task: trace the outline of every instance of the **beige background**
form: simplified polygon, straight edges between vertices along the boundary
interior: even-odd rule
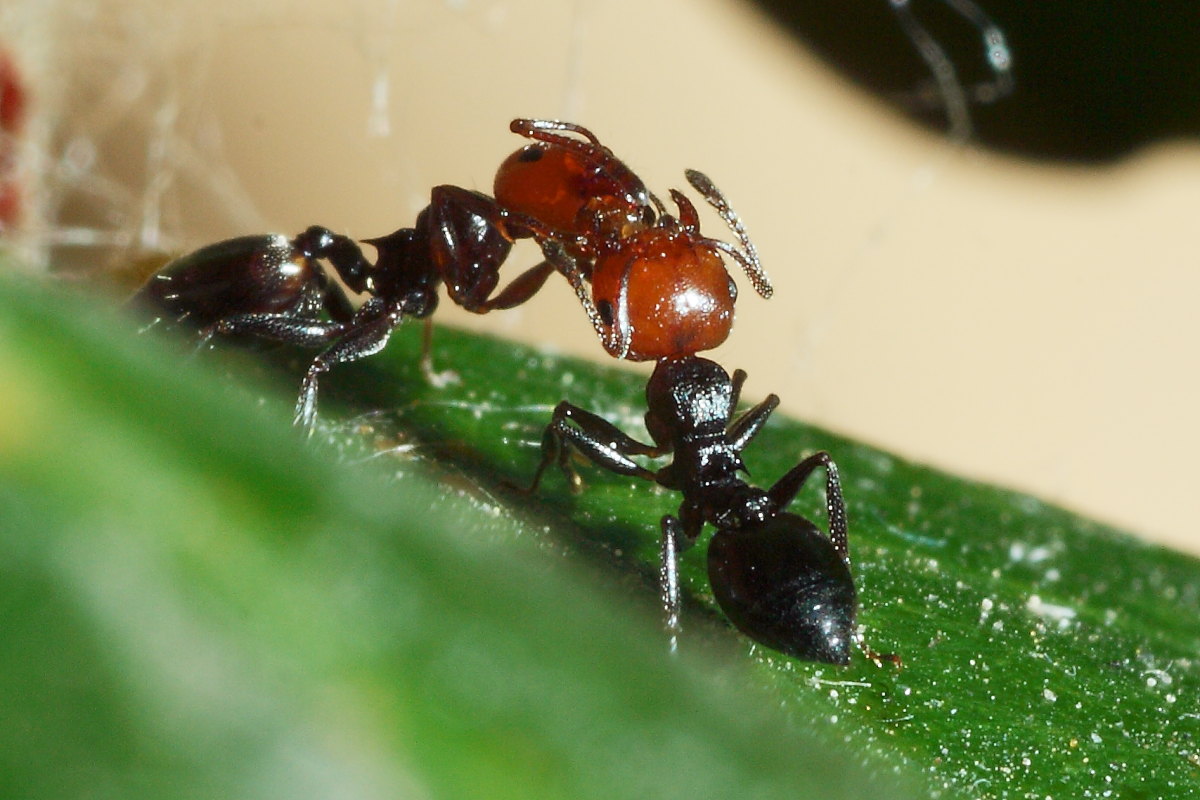
[[[53,35],[79,43],[68,66],[45,62],[73,78],[45,96],[69,110],[36,134],[50,151],[81,132],[97,145],[87,169],[131,190],[78,198],[67,185],[50,186],[44,198],[47,216],[77,213],[84,201],[110,205],[94,224],[125,250],[186,247],[259,229],[295,232],[316,221],[359,237],[377,235],[411,223],[433,184],[447,182],[489,191],[494,166],[521,143],[505,126],[513,116],[561,117],[589,125],[657,191],[683,185],[682,168],[696,167],[713,176],[745,220],[778,291],[770,302],[755,297],[744,283],[737,327],[717,359],[749,370],[748,398],[776,391],[790,413],[922,461],[1021,489],[1200,553],[1194,459],[1200,443],[1195,352],[1200,322],[1193,309],[1197,283],[1196,213],[1200,208],[1200,152],[1193,144],[1158,148],[1111,169],[1087,170],[1038,165],[958,147],[913,128],[839,79],[747,8],[723,0],[417,1],[249,2],[209,12],[110,1],[84,4],[103,12],[58,20]],[[557,284],[519,310],[476,319],[454,310],[440,318],[599,359],[605,357],[569,293]],[[117,68],[130,57],[141,62],[141,80]],[[42,25],[34,13],[8,25]]]

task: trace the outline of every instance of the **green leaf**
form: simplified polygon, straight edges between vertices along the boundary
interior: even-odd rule
[[[838,460],[849,504],[852,553],[866,634],[874,650],[900,654],[903,670],[880,669],[862,657],[845,669],[796,662],[741,639],[741,647],[789,717],[847,746],[875,769],[921,778],[927,793],[955,789],[971,797],[1178,797],[1200,782],[1200,670],[1200,562],[1022,495],[956,478],[776,415],[744,454],[756,481],[768,486],[810,451],[827,450]],[[434,390],[415,371],[420,341],[413,330],[377,362],[343,378],[346,399],[377,391],[366,407],[395,409],[396,424],[427,442],[451,445],[444,452],[480,481],[526,483],[538,460],[540,434],[557,399],[567,399],[615,422],[643,441],[644,379],[621,370],[556,359],[503,342],[439,331],[435,358],[462,371],[462,385]],[[538,503],[582,528],[578,535],[651,579],[657,564],[658,519],[678,507],[678,498],[636,481],[582,467],[587,490],[575,497],[552,471],[539,492]],[[711,617],[720,618],[707,584],[702,547],[685,554],[687,587]],[[823,497],[816,491],[798,498],[794,507],[803,515],[822,520]],[[749,376],[744,397],[751,402],[770,391],[769,376]]]
[[[307,443],[290,428],[290,409],[307,354],[226,349],[189,356],[187,344],[134,334],[135,324],[67,295],[0,279],[0,719],[0,797],[890,797],[1181,797],[1197,784],[1198,563],[1021,496],[953,478],[776,416],[746,452],[754,480],[767,485],[809,451],[826,448],[838,459],[848,496],[861,621],[873,648],[902,655],[900,671],[857,656],[847,669],[799,662],[752,645],[717,614],[704,575],[702,546],[685,553],[684,575],[690,596],[680,654],[669,656],[659,624],[654,585],[658,519],[679,504],[671,493],[584,466],[585,492],[573,496],[555,472],[531,498],[506,486],[527,483],[538,460],[540,433],[558,399],[571,399],[644,438],[640,374],[547,356],[516,345],[439,329],[434,343],[437,367],[457,371],[461,382],[437,389],[416,370],[421,326],[403,327],[383,355],[334,370],[322,383],[321,431]],[[822,520],[820,492],[808,490],[795,503],[797,512]],[[748,401],[770,392],[769,377],[751,375]]]

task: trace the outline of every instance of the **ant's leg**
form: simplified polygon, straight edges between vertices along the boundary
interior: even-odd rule
[[[812,472],[819,467],[824,467],[827,475],[826,488],[826,498],[829,517],[830,537],[836,551],[849,564],[847,515],[836,464],[827,452],[820,451],[804,459],[775,483],[767,493],[777,508],[783,508],[791,502]]]
[[[351,320],[356,312],[345,291],[339,285],[331,281],[323,287],[323,297],[322,306],[332,319],[343,322]]]
[[[733,422],[729,427],[727,434],[729,446],[736,452],[740,453],[761,429],[780,402],[777,395],[771,394],[757,405],[747,411]],[[735,374],[735,398],[740,387],[736,382]]]
[[[515,119],[510,123],[510,130],[514,133],[533,139],[573,149],[581,148],[584,144],[576,139],[549,132],[550,131],[567,131],[578,134],[586,138],[594,148],[599,148],[603,147],[596,136],[589,130],[578,124],[555,120]]]
[[[681,608],[678,580],[678,562],[679,542],[683,535],[681,522],[675,517],[667,514],[661,521],[662,537],[660,547],[660,600],[664,615],[664,626],[669,636],[669,651],[676,652],[678,644],[678,636],[681,630],[680,612]]]
[[[981,7],[970,0],[944,0],[945,3],[975,25],[981,35],[984,48],[985,62],[994,75],[993,79],[971,87],[971,99],[979,103],[991,103],[1010,94],[1016,86],[1012,71],[1013,57],[1002,30],[990,19]]]
[[[314,359],[303,381],[294,416],[294,424],[303,428],[311,434],[316,417],[318,378],[334,365],[361,359],[381,351],[387,343],[391,333],[404,317],[399,305],[386,305],[377,299],[373,299],[360,309],[354,322],[349,325],[344,335]]]
[[[758,404],[741,415],[728,426],[727,433],[729,444],[736,452],[740,452],[759,432],[772,412],[778,407],[779,399],[777,395],[771,394]],[[744,370],[736,369],[731,378],[732,387],[730,401],[730,410],[736,410],[747,374]]]
[[[748,376],[744,370],[740,369],[736,369],[733,374],[731,380],[732,386],[730,407],[734,411],[740,401],[740,397],[743,385]]]
[[[582,483],[569,462],[569,446],[589,459],[596,465],[615,473],[653,481],[657,480],[655,473],[642,467],[630,459],[631,455],[660,455],[662,449],[633,439],[599,416],[564,401],[554,409],[551,422],[544,431],[542,445],[542,460],[527,491],[531,493],[536,489],[546,468],[555,459],[574,490]]]
[[[518,306],[529,299],[541,289],[548,277],[556,271],[555,266],[548,261],[543,261],[524,272],[512,281],[502,290],[472,310],[478,313],[484,313],[494,310],[506,310]]]
[[[250,335],[270,340],[307,348],[326,346],[344,333],[348,328],[348,324],[343,322],[326,322],[322,320],[301,318],[285,314],[253,313],[234,315],[221,319],[201,332],[201,344],[208,342],[213,335]]]
[[[661,525],[662,535],[660,545],[660,599],[664,614],[664,626],[669,634],[671,652],[676,651],[678,636],[681,631],[681,607],[678,574],[678,554],[695,542],[703,525],[703,518],[697,508],[685,505],[680,510],[680,517],[667,515],[662,518]]]
[[[540,242],[550,238],[557,238],[557,234],[535,219],[503,208],[491,197],[450,185],[440,185],[432,190],[430,204],[418,222],[419,232],[426,241],[423,257],[429,262],[424,268],[435,270],[444,282],[449,296],[458,305],[475,313],[510,308],[526,301],[541,288],[554,267],[541,262],[520,275],[497,295],[492,296],[499,280],[499,270],[509,255],[514,241],[530,237]]]
[[[575,152],[586,163],[599,163],[604,174],[619,185],[637,188],[639,195],[638,202],[644,206],[651,202],[650,196],[639,177],[605,147],[591,131],[577,124],[554,120],[514,119],[510,125],[511,132]],[[574,137],[561,135],[559,130],[582,136],[586,141]],[[657,207],[661,208],[661,204],[654,200]]]

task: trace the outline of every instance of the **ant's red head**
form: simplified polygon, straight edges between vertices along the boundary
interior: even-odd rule
[[[717,347],[726,340],[732,325],[736,289],[717,250],[690,230],[658,227],[645,230],[624,241],[622,248],[599,256],[592,273],[592,298],[604,328],[603,343],[611,355],[632,360],[650,360],[688,355]]]
[[[698,211],[686,197],[672,189],[671,195],[679,210],[678,219],[667,214],[660,201],[648,192],[641,180],[581,125],[555,121],[516,119],[509,128],[534,141],[504,160],[495,177],[494,196],[504,213],[523,216],[522,226],[537,240],[549,262],[569,279],[607,351],[615,357],[641,361],[686,356],[721,345],[730,333],[737,291],[723,263],[723,255],[737,260],[757,291],[766,298],[772,290],[743,226],[718,189],[701,173],[688,169],[686,179],[718,213],[735,234],[741,247],[700,235]]]
[[[555,231],[576,236],[577,241],[563,240],[569,249],[581,256],[592,257],[608,240],[624,238],[654,222],[655,212],[649,194],[641,180],[589,131],[581,126],[555,121],[516,119],[510,126],[513,131],[536,141],[510,155],[499,167],[494,181],[494,197],[503,208],[529,216]],[[560,135],[554,131],[567,131],[581,135],[583,139]]]
[[[721,256],[728,253],[744,267],[756,291],[768,297],[772,289],[740,224],[711,182],[701,174],[689,171],[688,180],[714,205],[741,239],[745,250],[700,235],[698,214],[693,204],[679,192],[671,189],[671,196],[679,210],[679,219],[663,214],[654,227],[637,232],[598,256],[591,272],[592,300],[597,317],[592,320],[607,350],[612,356],[634,360],[647,360],[684,357],[719,346],[726,340],[732,327],[737,290]]]

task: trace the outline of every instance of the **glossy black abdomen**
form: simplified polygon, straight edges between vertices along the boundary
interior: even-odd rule
[[[805,518],[786,513],[776,515],[759,525],[734,531],[719,530],[708,547],[709,580],[719,605],[735,626],[747,635],[766,646],[803,659],[839,664],[848,664],[856,612],[856,594],[849,568],[827,537]]]

